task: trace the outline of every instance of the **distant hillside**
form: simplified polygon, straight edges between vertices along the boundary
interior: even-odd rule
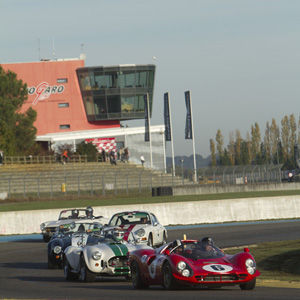
[[[183,158],[183,168],[186,169],[193,169],[194,167],[194,162],[193,155],[189,156],[175,156],[174,158],[175,162],[175,166],[181,167],[181,161]],[[196,153],[196,167],[198,168],[205,167],[209,165],[211,161],[211,157],[209,155],[207,158],[203,158],[201,155],[197,155]],[[167,165],[167,167],[172,167],[172,157],[167,157],[166,163]]]

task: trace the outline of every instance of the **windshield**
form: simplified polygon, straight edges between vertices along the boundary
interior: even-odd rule
[[[207,244],[209,243],[204,243],[197,241],[196,242],[192,242],[184,243],[181,245],[174,247],[171,251],[171,253],[175,253],[194,260],[202,259],[206,259],[219,258],[224,256],[224,253],[217,247],[213,245]]]
[[[61,225],[58,228],[58,236],[61,236],[59,237],[70,235],[77,232],[99,234],[101,233],[103,227],[104,226],[98,223],[86,223],[82,222],[84,223],[73,223]]]
[[[112,218],[109,224],[109,226],[114,226],[138,224],[151,224],[150,218],[148,213],[140,212],[126,212],[128,213],[123,213],[115,214]]]
[[[72,210],[65,210],[61,211],[59,218],[59,220],[70,219],[76,219],[87,218],[88,212],[88,210],[84,209],[74,209]]]

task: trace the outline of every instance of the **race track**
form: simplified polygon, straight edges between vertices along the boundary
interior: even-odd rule
[[[192,299],[198,299],[204,297],[211,299],[289,299],[299,299],[299,289],[257,287],[252,291],[242,291],[237,287],[224,288],[215,290],[197,289],[186,289],[178,291],[166,291],[160,286],[151,287],[147,290],[134,290],[131,283],[122,278],[99,278],[93,283],[71,282],[64,281],[63,270],[48,270],[46,244],[40,239],[31,239],[12,242],[0,242],[0,299],[107,299],[181,299],[185,298]],[[202,226],[197,227],[193,226],[169,229],[169,241],[182,237],[185,233],[188,238],[200,238],[204,236],[211,236],[219,247],[239,246],[271,241],[299,239],[300,225],[300,220],[290,221],[259,222],[251,224],[233,224]]]

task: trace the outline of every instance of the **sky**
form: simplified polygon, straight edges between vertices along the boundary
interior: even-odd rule
[[[85,66],[104,66],[124,64],[156,64],[153,111],[151,125],[164,125],[163,112],[163,94],[169,91],[174,151],[175,156],[184,155],[188,156],[193,155],[193,140],[185,140],[186,110],[184,96],[184,91],[191,90],[195,152],[206,158],[210,153],[210,138],[215,140],[217,129],[221,130],[227,146],[230,134],[238,129],[243,139],[257,121],[263,137],[267,121],[271,123],[273,117],[279,125],[284,116],[294,114],[298,121],[300,66],[300,0],[294,0],[137,0],[116,0],[112,1],[94,0],[0,0],[0,63],[9,63],[37,61],[42,58],[78,58],[83,51],[86,55]],[[144,126],[144,120],[124,122],[130,126]],[[166,142],[168,156],[171,152],[171,142]]]

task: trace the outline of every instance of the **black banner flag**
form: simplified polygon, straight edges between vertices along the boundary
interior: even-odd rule
[[[148,102],[148,94],[145,94],[144,96],[144,100],[145,116],[145,141],[150,141],[149,134],[149,114],[148,107],[149,109]]]
[[[186,121],[185,134],[185,139],[192,139],[192,123],[191,106],[190,91],[186,91],[188,92],[185,92],[185,99],[187,111]]]
[[[165,131],[165,140],[167,141],[171,141],[171,129],[170,118],[169,101],[169,93],[165,93],[164,96],[164,113]]]

